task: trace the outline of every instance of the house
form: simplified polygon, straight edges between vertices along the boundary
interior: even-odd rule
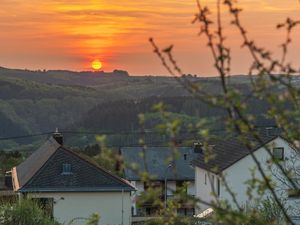
[[[171,198],[176,188],[181,187],[184,182],[189,182],[187,190],[187,194],[194,196],[195,195],[194,176],[194,170],[191,166],[191,161],[196,155],[194,152],[194,148],[188,147],[177,147],[175,151],[177,152],[176,160],[171,159],[174,152],[170,147],[161,147],[148,147],[144,149],[141,147],[122,147],[120,150],[125,165],[134,165],[138,170],[134,170],[129,166],[125,166],[124,174],[126,179],[130,181],[137,189],[136,193],[133,197],[132,211],[134,216],[144,216],[155,215],[156,210],[151,203],[145,203],[142,207],[138,208],[136,202],[141,193],[148,190],[146,184],[141,181],[140,173],[147,171],[153,178],[151,185],[161,188],[161,200],[165,202],[165,198]],[[194,205],[187,205],[177,211],[179,215],[194,215]],[[143,152],[145,160],[140,156]],[[165,190],[167,190],[166,197],[165,194]]]
[[[254,176],[260,180],[261,176],[256,164],[250,154],[251,151],[257,159],[266,175],[271,177],[275,185],[275,190],[280,199],[285,202],[291,216],[300,216],[300,199],[291,198],[289,195],[290,185],[283,176],[277,165],[271,163],[271,157],[266,148],[270,149],[272,155],[285,169],[296,168],[300,171],[300,155],[296,148],[279,135],[267,133],[260,136],[261,142],[250,138],[251,146],[250,152],[248,148],[236,137],[230,138],[225,140],[217,141],[203,152],[192,162],[195,167],[195,175],[196,197],[204,201],[199,206],[198,214],[210,207],[206,203],[216,202],[218,200],[227,200],[231,206],[236,207],[234,200],[222,179],[224,177],[227,185],[235,196],[236,200],[241,207],[246,207],[250,204],[247,192],[248,185],[245,183]],[[205,159],[205,154],[210,150],[215,157],[207,162]],[[295,172],[294,180],[296,184],[300,182],[300,177],[297,177]],[[265,193],[264,197],[270,196],[270,193]],[[257,197],[256,191],[252,196]]]
[[[100,213],[100,223],[104,225],[127,225],[131,224],[131,194],[135,189],[128,181],[116,176],[74,152],[63,146],[63,138],[61,134],[56,132],[37,150],[22,163],[12,169],[12,178],[14,191],[18,193],[21,198],[33,198],[40,202],[45,210],[63,224],[68,224],[72,219],[79,218],[74,221],[75,225],[85,224],[84,218],[88,217],[93,213]]]

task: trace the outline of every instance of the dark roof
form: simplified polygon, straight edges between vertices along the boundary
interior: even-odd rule
[[[213,158],[206,162],[205,159],[205,154],[199,154],[197,158],[193,160],[192,164],[203,169],[214,172],[220,172],[224,170],[232,165],[236,162],[250,154],[249,150],[243,142],[237,137],[233,137],[223,140],[219,140],[213,141],[211,146],[212,150]],[[251,151],[253,152],[280,136],[278,135],[273,135],[261,134],[260,138],[264,144],[261,144],[253,138],[247,138],[251,143]]]
[[[55,139],[51,138],[49,140],[45,142],[42,146],[27,158],[26,160],[16,167],[19,185],[21,187],[27,183],[46,162],[50,157],[60,146],[56,141]]]
[[[136,190],[127,181],[114,175],[70,150],[60,145],[51,137],[47,142],[36,151],[22,163],[13,169],[13,179],[15,190],[22,192],[81,192],[126,191],[131,191]],[[71,174],[63,174],[62,172],[63,164],[71,164]]]
[[[141,180],[139,175],[141,172],[145,172],[145,168],[147,167],[147,171],[150,175],[154,176],[156,180],[164,180],[166,175],[168,180],[194,181],[194,170],[191,166],[191,162],[196,156],[191,147],[180,147],[175,150],[178,151],[178,157],[176,157],[176,160],[172,161],[173,165],[170,169],[169,167],[167,174],[166,173],[167,168],[172,158],[172,149],[168,147],[147,147],[145,150],[145,156],[146,162],[141,155],[143,152],[143,147],[122,147],[121,151],[125,164],[135,164],[139,171],[135,171],[125,166],[125,178],[129,180],[134,181]],[[184,155],[186,155],[186,159],[184,159]]]

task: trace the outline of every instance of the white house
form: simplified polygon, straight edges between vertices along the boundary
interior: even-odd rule
[[[231,138],[231,139],[219,141],[211,146],[210,151],[214,154],[214,158],[208,161],[205,160],[205,156],[208,151],[204,149],[202,153],[193,162],[195,170],[196,197],[207,203],[216,202],[216,200],[226,200],[234,207],[236,207],[233,197],[229,192],[224,182],[222,182],[221,175],[225,180],[232,193],[234,193],[236,200],[241,207],[247,207],[254,202],[249,202],[249,198],[247,193],[248,187],[247,182],[251,179],[253,175],[257,178],[261,178],[258,168],[247,147],[237,138]],[[260,135],[262,143],[252,140],[251,152],[254,154],[266,175],[271,177],[275,185],[276,193],[285,204],[290,207],[289,212],[291,216],[300,216],[300,199],[289,198],[288,193],[291,188],[291,184],[282,178],[284,177],[276,164],[271,163],[271,157],[266,149],[266,145],[270,149],[272,154],[284,168],[295,168],[300,172],[300,154],[294,146],[289,143],[283,138],[277,135]],[[202,203],[199,206],[198,214],[210,207]],[[294,178],[295,183],[299,185],[300,178],[295,175]],[[265,193],[263,197],[270,196],[270,193]],[[257,197],[257,193],[254,191],[252,196]]]
[[[138,209],[136,203],[141,193],[147,191],[147,188],[141,179],[140,174],[143,172],[147,171],[153,178],[151,182],[154,186],[161,188],[161,200],[165,202],[165,189],[167,189],[167,193],[166,198],[172,198],[173,192],[185,182],[189,183],[187,190],[186,189],[188,195],[195,196],[194,174],[194,170],[191,165],[191,161],[198,155],[194,153],[194,148],[188,147],[178,147],[174,150],[169,147],[156,146],[152,147],[148,147],[144,149],[141,147],[123,147],[119,150],[125,163],[125,168],[124,172],[125,178],[131,182],[137,189],[137,191],[132,197],[133,204],[132,204],[134,216],[145,216],[154,215],[156,211],[151,202],[147,203]],[[190,205],[184,205],[182,208],[178,209],[178,214],[191,216],[194,215],[194,206]],[[171,157],[175,150],[177,158]],[[136,170],[132,169],[133,164],[136,168]],[[143,153],[145,157],[141,157]]]
[[[86,223],[85,218],[89,217],[92,213],[96,213],[100,214],[100,223],[104,225],[131,225],[131,192],[136,189],[127,181],[114,175],[83,157],[66,148],[62,144],[62,135],[56,132],[52,137],[22,163],[18,166],[12,169],[12,177],[14,189],[21,197],[34,198],[38,200],[46,211],[60,222],[66,224],[77,217],[73,224],[80,225]]]

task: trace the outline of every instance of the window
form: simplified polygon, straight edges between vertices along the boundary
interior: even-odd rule
[[[194,208],[190,208],[188,209],[187,210],[187,216],[191,216],[195,215],[195,209]]]
[[[213,193],[216,194],[216,190],[215,187],[216,189],[215,183],[215,179],[214,175],[210,174],[209,176],[209,180],[211,188]]]
[[[218,177],[217,182],[217,195],[220,196],[220,180]]]
[[[187,154],[184,154],[184,160],[187,160]]]
[[[177,214],[180,216],[193,216],[195,213],[195,209],[193,208],[181,208],[177,209]]]
[[[280,147],[276,147],[278,148],[273,148],[273,155],[274,159],[279,160],[284,160],[284,148]]]
[[[62,172],[63,175],[68,175],[72,174],[71,168],[71,164],[68,163],[64,163],[63,165]]]
[[[177,214],[180,216],[185,216],[186,214],[186,209],[184,208],[181,208],[177,209]]]

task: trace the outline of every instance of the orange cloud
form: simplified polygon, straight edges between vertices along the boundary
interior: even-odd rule
[[[163,47],[171,43],[176,45],[175,52],[188,72],[192,73],[209,74],[214,73],[207,59],[206,41],[197,37],[198,27],[190,24],[196,9],[195,0],[124,0],[120,1],[94,0],[1,0],[0,17],[0,51],[1,64],[13,67],[48,68],[77,69],[76,70],[86,69],[84,65],[94,58],[99,58],[104,61],[106,70],[118,68],[127,69],[133,73],[164,73],[163,69],[153,54],[147,39],[151,36],[156,38]],[[282,33],[275,33],[275,27],[276,23],[283,21],[287,15],[299,18],[300,4],[294,0],[245,0],[240,2],[244,10],[242,18],[244,23],[250,28],[249,32],[253,38],[260,38],[262,45],[266,43],[272,47],[278,47]],[[232,35],[232,40],[227,42],[237,50],[241,44],[236,32],[229,24],[230,19],[225,11],[223,12],[227,35]],[[242,62],[239,56],[236,72],[246,70],[246,60]],[[215,11],[215,0],[202,0],[202,4],[208,4]],[[269,37],[276,34],[270,42]],[[295,49],[300,47],[296,44]]]

